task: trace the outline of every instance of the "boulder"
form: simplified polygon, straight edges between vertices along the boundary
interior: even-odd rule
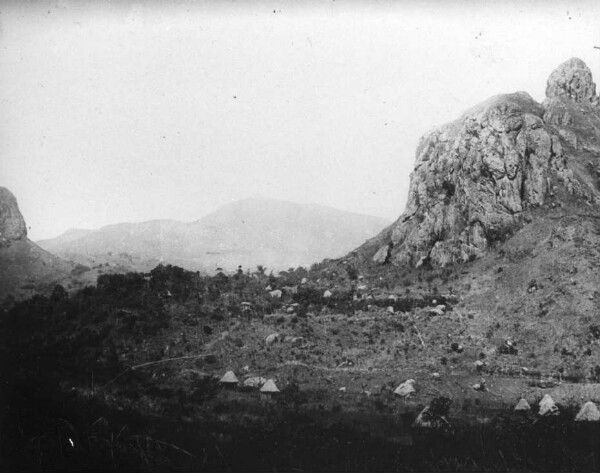
[[[598,408],[595,403],[589,401],[584,404],[576,416],[575,419],[576,422],[595,422],[600,421],[600,412]]]
[[[438,306],[429,309],[429,314],[435,316],[439,316],[443,315],[446,307],[445,305],[436,305]]]
[[[414,379],[409,379],[402,383],[394,390],[394,394],[398,395],[402,397],[407,397],[416,393],[415,384],[416,383]]]
[[[244,386],[249,387],[255,387],[257,388],[265,384],[267,380],[265,378],[261,377],[249,377],[251,378],[247,378],[244,382]]]
[[[272,333],[266,337],[265,342],[268,345],[270,345],[280,340],[281,334],[279,333]]]
[[[325,290],[323,294],[323,298],[328,298],[332,297],[333,294],[332,293],[330,290]]]

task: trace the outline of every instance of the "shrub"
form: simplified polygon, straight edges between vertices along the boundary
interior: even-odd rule
[[[430,403],[429,408],[430,412],[435,416],[441,417],[442,416],[447,416],[449,412],[452,401],[451,399],[445,396],[441,396],[433,399]]]

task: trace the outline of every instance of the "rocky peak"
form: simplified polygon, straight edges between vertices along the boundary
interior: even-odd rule
[[[4,246],[15,240],[24,239],[27,235],[26,225],[23,217],[19,210],[17,201],[13,194],[6,188],[0,186],[0,246]]]
[[[592,161],[600,152],[600,113],[599,100],[590,70],[583,61],[574,58],[560,65],[550,76],[546,92],[544,121],[553,128],[567,146],[572,155],[582,151],[592,153]]]
[[[571,59],[555,70],[548,80],[547,99],[542,107],[524,92],[495,96],[464,113],[459,119],[429,132],[421,139],[416,152],[416,162],[411,178],[407,207],[398,220],[365,246],[369,248],[378,245],[373,259],[377,262],[418,267],[425,262],[440,266],[457,262],[464,262],[478,256],[519,229],[523,224],[529,209],[545,205],[560,195],[577,194],[590,203],[600,200],[599,183],[586,176],[581,163],[584,158],[588,167],[600,166],[600,154],[593,152],[600,142],[600,113],[596,105],[597,97],[589,68],[579,59]],[[585,157],[580,146],[576,155],[568,135],[585,135]]]
[[[563,63],[554,70],[548,78],[546,90],[547,99],[567,97],[577,102],[584,102],[597,103],[596,86],[592,79],[592,74],[589,68],[581,59],[576,58],[572,58]]]

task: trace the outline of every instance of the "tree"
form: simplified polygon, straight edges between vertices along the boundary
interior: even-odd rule
[[[68,294],[64,287],[59,284],[54,287],[54,288],[52,293],[50,299],[53,302],[60,302],[65,300],[68,299]]]

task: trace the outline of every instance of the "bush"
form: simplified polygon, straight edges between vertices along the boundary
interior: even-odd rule
[[[450,398],[443,396],[432,399],[433,400],[430,402],[429,409],[432,415],[439,417],[448,415],[449,411],[452,401]]]
[[[283,388],[277,397],[278,403],[288,407],[296,407],[300,405],[305,404],[308,400],[306,393],[302,392],[299,387],[297,383],[292,382]]]

